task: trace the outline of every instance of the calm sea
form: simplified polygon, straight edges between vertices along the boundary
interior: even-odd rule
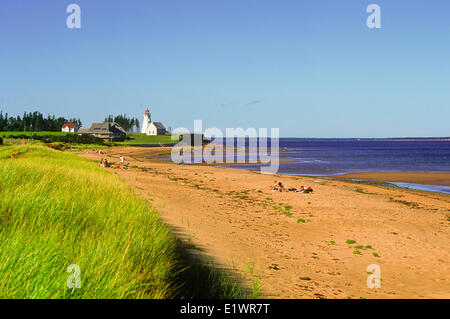
[[[293,162],[280,163],[279,174],[299,175],[332,176],[348,173],[372,171],[395,172],[450,172],[450,141],[401,141],[374,139],[313,139],[285,138],[279,140],[280,152],[280,160],[293,161]],[[233,168],[256,170],[260,168],[260,165],[234,165]],[[445,192],[450,192],[450,187],[425,187],[429,190]],[[400,185],[413,188],[422,188],[412,184]]]

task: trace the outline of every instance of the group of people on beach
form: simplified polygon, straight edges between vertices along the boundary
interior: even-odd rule
[[[105,168],[110,167],[110,164],[106,158],[104,160],[102,157],[100,161],[101,167]]]
[[[129,162],[125,164],[125,160],[124,156],[120,156],[119,159],[119,165],[118,163],[116,167],[113,167],[119,169],[123,168],[127,169],[129,166]],[[106,159],[108,158],[101,158],[100,163],[101,167],[106,168],[111,167],[111,163]],[[105,153],[100,150],[98,150],[98,154],[105,154],[106,156],[106,153]],[[93,149],[94,152],[97,152],[97,150]]]
[[[302,186],[299,188],[291,187],[286,190],[283,183],[281,181],[275,180],[274,184],[272,188],[272,191],[284,192],[289,191],[289,192],[306,193],[312,193],[313,191],[314,190],[310,187],[304,188],[306,187]]]
[[[119,168],[123,168],[127,169],[129,167],[129,163],[126,163],[125,165],[125,158],[122,156],[120,156],[120,163],[114,168],[121,169]],[[100,163],[103,168],[111,167],[111,162],[110,164],[106,158],[105,159],[101,158]]]

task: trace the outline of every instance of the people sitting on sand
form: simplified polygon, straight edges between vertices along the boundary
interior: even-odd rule
[[[281,192],[286,190],[285,189],[283,183],[281,181],[277,181],[277,179],[274,183],[274,185],[272,189],[273,191],[277,191]]]
[[[105,160],[101,159],[103,160],[102,165],[102,167],[106,168],[110,166],[109,163],[107,159],[103,159]]]
[[[286,190],[290,192],[305,193],[312,193],[313,191],[314,190],[310,187],[306,188],[303,186],[299,187],[301,188],[290,187]],[[274,185],[272,188],[273,191],[280,191],[278,192],[286,191],[282,182],[278,181],[275,181]]]
[[[278,182],[276,179],[272,187],[272,191],[278,191]]]

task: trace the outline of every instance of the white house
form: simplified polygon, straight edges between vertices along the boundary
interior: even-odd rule
[[[153,122],[151,119],[151,115],[148,108],[147,108],[144,114],[144,118],[143,120],[141,133],[148,135],[165,135],[167,131],[163,124],[160,122]]]
[[[64,123],[62,126],[61,130],[62,132],[71,133],[77,133],[79,128],[77,123]]]

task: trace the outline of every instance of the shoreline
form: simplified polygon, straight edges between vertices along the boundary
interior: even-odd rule
[[[383,185],[405,189],[410,189],[445,194],[450,194],[450,173],[422,172],[398,172],[378,171],[364,172],[355,172],[336,175],[295,174],[283,173],[278,172],[276,175],[295,177],[299,177],[314,178],[326,180],[337,180],[353,182],[376,182],[390,185]],[[170,152],[173,146],[165,146],[148,148],[144,147],[141,148],[133,146],[130,148],[139,151],[151,152],[149,156],[143,157],[152,160],[158,160],[164,162],[168,162],[173,164],[167,156]],[[208,166],[215,167],[229,168],[253,172],[259,172],[259,169],[253,169],[247,168],[244,166],[265,165],[259,161],[255,163],[249,163],[247,159],[245,163],[205,163],[185,163],[182,165]],[[297,160],[282,159],[276,162],[280,164],[285,163],[300,163],[303,161]],[[124,148],[125,152],[131,151]]]
[[[358,181],[377,182],[394,184],[394,186],[402,188],[409,188],[419,190],[448,194],[450,193],[450,173],[419,172],[358,172],[333,176],[329,178],[337,180]]]
[[[375,176],[381,176],[384,174],[392,174],[389,172],[373,172],[375,177],[371,178],[367,178],[363,177],[365,172],[359,173],[351,173],[339,175],[316,175],[298,174],[298,175],[283,173],[277,173],[277,175],[295,177],[315,178],[319,179],[352,182],[356,184],[362,183],[404,189],[409,189],[444,194],[450,194],[450,185],[448,185],[446,180],[442,183],[440,179],[429,178],[424,180],[420,178],[422,176],[412,176],[408,179],[401,179],[397,180],[385,179]],[[243,170],[257,172],[259,170],[254,170],[242,168],[237,168]],[[408,172],[408,174],[435,174],[433,173],[418,173]],[[221,165],[219,167],[227,168],[227,165]],[[228,165],[228,166],[232,167],[232,165]]]
[[[379,172],[359,172],[347,173],[336,175],[325,175],[305,174],[275,173],[278,175],[296,177],[305,177],[322,179],[347,181],[354,182],[376,182],[390,185],[384,185],[406,189],[412,189],[446,194],[450,194],[450,173],[420,172],[393,172],[381,171]],[[209,164],[203,163],[185,165],[205,165],[239,169],[247,171],[259,172],[259,169],[254,169],[246,168],[247,165],[259,165],[262,163],[217,163]],[[277,163],[296,163],[302,161],[285,160],[281,160]],[[232,166],[242,166],[238,168]]]

